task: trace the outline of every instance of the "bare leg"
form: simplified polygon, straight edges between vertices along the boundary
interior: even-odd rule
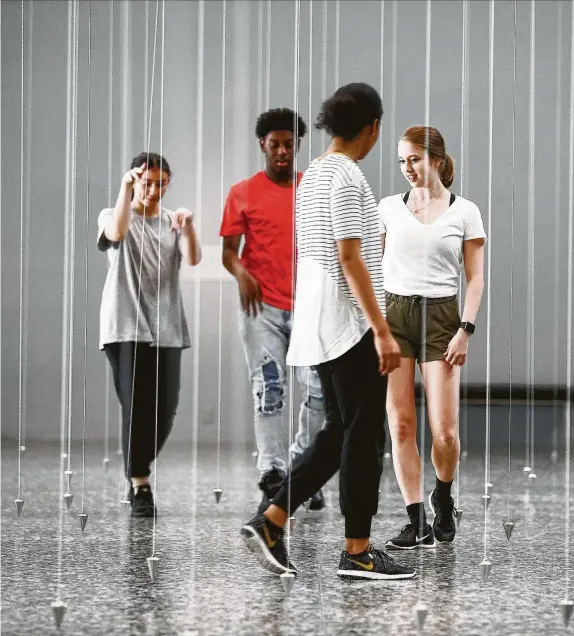
[[[421,486],[421,462],[417,446],[416,435],[417,421],[416,417],[414,383],[415,369],[415,359],[402,357],[400,366],[389,375],[388,382],[387,403],[386,403],[390,432],[392,440],[392,451],[395,474],[406,506],[423,501]]]
[[[460,374],[460,367],[450,365],[443,360],[439,360],[420,364],[427,400],[429,422],[433,438],[432,459],[438,479],[444,482],[453,482],[459,458],[460,448],[458,425]]]

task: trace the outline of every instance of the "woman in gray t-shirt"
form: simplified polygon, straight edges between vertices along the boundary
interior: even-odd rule
[[[181,362],[181,350],[191,346],[179,280],[179,272],[182,256],[189,265],[197,265],[201,258],[201,249],[194,230],[191,212],[182,207],[174,212],[161,207],[161,201],[170,183],[171,171],[164,158],[154,153],[142,153],[133,159],[130,169],[123,177],[115,207],[102,210],[98,220],[98,248],[107,252],[109,266],[103,291],[100,312],[100,349],[104,349],[111,366],[115,387],[122,409],[122,441],[125,475],[129,482],[128,499],[132,508],[132,517],[153,516],[155,508],[149,480],[150,466],[163,446],[171,430],[179,398]]]

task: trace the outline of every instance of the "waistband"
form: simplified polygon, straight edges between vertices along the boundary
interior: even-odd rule
[[[404,296],[387,292],[386,293],[386,298],[396,302],[408,304],[417,304],[421,305],[426,304],[426,305],[443,304],[457,300],[457,295],[447,297],[435,298],[428,298],[418,295],[408,296]]]

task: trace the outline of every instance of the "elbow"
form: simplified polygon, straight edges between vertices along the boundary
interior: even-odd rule
[[[126,232],[119,231],[117,230],[115,231],[107,229],[105,231],[105,235],[108,240],[113,243],[115,243],[123,241],[126,235]]]

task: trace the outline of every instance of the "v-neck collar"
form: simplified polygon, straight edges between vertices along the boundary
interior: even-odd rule
[[[445,211],[439,215],[439,216],[429,223],[425,223],[420,220],[408,207],[407,203],[405,203],[404,198],[404,193],[399,194],[401,204],[409,215],[419,224],[424,227],[429,227],[433,225],[440,219],[444,217],[457,203],[460,198],[459,196],[455,195],[455,200],[451,203],[449,205]]]

